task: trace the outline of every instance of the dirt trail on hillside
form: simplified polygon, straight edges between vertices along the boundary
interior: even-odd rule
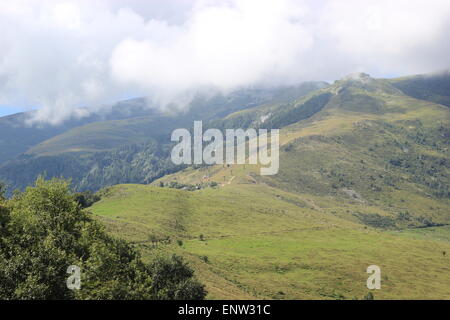
[[[223,184],[221,184],[222,187],[226,185],[232,184],[230,183],[234,180],[235,176],[232,176],[229,181]]]

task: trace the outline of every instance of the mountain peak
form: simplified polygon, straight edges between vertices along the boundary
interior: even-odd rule
[[[357,73],[352,73],[341,79],[344,81],[359,81],[365,83],[371,80],[373,80],[373,78],[371,78],[369,74],[364,73],[360,72],[355,72]]]
[[[397,95],[402,94],[401,91],[394,87],[387,81],[383,79],[379,79],[373,78],[368,74],[360,72],[350,74],[335,82],[330,88],[334,94],[339,94],[349,91],[347,90],[354,91],[363,92],[380,93],[393,95]]]

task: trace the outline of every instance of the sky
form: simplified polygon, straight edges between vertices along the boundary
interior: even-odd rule
[[[57,124],[71,117],[82,117],[92,112],[100,112],[113,102],[135,96],[147,96],[160,108],[183,108],[196,93],[228,92],[244,87],[290,85],[306,81],[321,80],[332,81],[353,72],[365,72],[377,77],[407,75],[448,70],[450,65],[450,43],[447,38],[450,27],[450,0],[181,0],[0,0],[0,115],[26,110],[39,109],[33,115],[33,121]]]

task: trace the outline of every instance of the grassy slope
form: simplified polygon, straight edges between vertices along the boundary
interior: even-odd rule
[[[48,177],[71,177],[75,190],[91,190],[96,191],[103,187],[120,183],[147,183],[166,173],[178,170],[170,161],[170,133],[177,128],[191,128],[194,120],[203,120],[205,124],[215,119],[220,119],[239,110],[265,105],[278,105],[298,98],[327,85],[325,83],[312,82],[290,87],[283,87],[272,89],[244,89],[225,95],[218,94],[214,96],[197,96],[191,101],[189,110],[176,112],[160,111],[147,108],[145,99],[135,99],[122,102],[113,107],[112,112],[104,115],[94,115],[81,121],[78,126],[71,122],[72,130],[65,130],[60,134],[53,133],[50,139],[41,138],[30,146],[29,142],[17,143],[0,139],[0,143],[21,145],[12,156],[10,151],[0,152],[0,163],[3,155],[14,158],[0,166],[0,179],[8,184],[10,193],[16,189],[23,189],[35,180],[37,176],[44,174]],[[27,149],[26,153],[15,158],[13,157]],[[0,131],[6,129],[0,124]],[[6,118],[0,118],[1,123]]]
[[[306,193],[313,194],[321,198],[330,197],[340,204],[336,211],[346,218],[355,220],[354,215],[358,210],[348,212],[346,207],[350,202],[374,208],[373,212],[393,218],[398,227],[418,227],[424,224],[418,220],[427,219],[434,223],[450,224],[450,203],[447,194],[450,183],[450,151],[449,146],[450,112],[448,108],[408,97],[381,81],[373,85],[367,90],[351,87],[351,95],[374,97],[383,108],[369,112],[364,104],[351,104],[355,99],[346,99],[340,94],[333,98],[325,109],[312,117],[281,129],[280,172],[272,177],[259,177],[257,168],[247,165],[245,170],[241,165],[230,168],[219,166],[197,170],[186,170],[181,173],[164,177],[161,181],[166,182],[175,181],[192,184],[203,183],[214,180],[222,184],[235,176],[233,182],[254,181],[301,194]],[[339,91],[346,84],[338,83],[329,90]],[[399,214],[406,214],[411,217],[400,221]],[[357,193],[356,197],[349,195],[349,190]]]
[[[75,126],[83,124],[83,120],[73,120],[61,125],[55,126],[49,126],[29,125],[26,122],[31,113],[20,113],[3,117],[0,117],[0,164],[2,164],[9,160],[13,159],[26,151],[31,147],[44,141],[52,137],[70,129]]]
[[[367,293],[365,268],[373,263],[382,267],[383,289],[374,293],[377,298],[449,298],[449,256],[442,256],[443,251],[450,252],[449,229],[442,230],[443,238],[431,239],[405,233],[400,234],[368,228],[338,217],[329,209],[317,207],[315,196],[293,194],[257,184],[235,184],[213,189],[209,188],[194,192],[140,185],[120,185],[110,188],[104,199],[90,208],[113,233],[139,243],[146,258],[163,251],[177,252],[187,257],[210,292],[209,298],[236,298],[325,299],[362,297]],[[150,235],[160,239],[170,236],[172,240],[182,239],[184,243],[180,248],[176,243],[152,245],[149,239]],[[205,241],[199,241],[199,234],[204,234]],[[202,260],[201,256],[208,256],[208,264]],[[372,210],[361,206],[360,210]]]
[[[148,117],[141,117],[129,119],[102,121],[89,124],[83,126],[77,127],[45,141],[29,149],[26,153],[40,156],[61,154],[67,152],[91,152],[109,150],[127,144],[137,144],[145,142],[151,138],[163,134],[167,134],[171,128],[180,124],[180,120],[173,117],[159,117],[152,116]]]
[[[61,130],[60,134],[54,136],[36,145],[28,146],[27,154],[35,156],[46,156],[63,154],[69,152],[91,152],[109,150],[125,145],[142,143],[151,139],[160,138],[166,142],[170,142],[170,133],[177,128],[190,127],[195,119],[206,121],[223,117],[236,111],[267,103],[273,104],[291,100],[305,95],[327,85],[321,82],[311,82],[292,87],[281,87],[277,89],[244,89],[224,96],[220,94],[210,97],[196,96],[190,103],[189,108],[173,113],[151,109],[145,109],[145,99],[136,99],[122,102],[116,105],[113,113],[105,118],[87,122],[87,124],[75,127],[70,130]],[[0,130],[2,126],[0,117]]]
[[[79,119],[75,117],[56,125],[52,125],[40,122],[32,124],[26,121],[33,118],[34,111],[26,112],[0,117],[0,147],[0,164],[13,159],[40,143],[71,130],[72,128],[80,127],[93,122],[97,122],[107,120],[117,120],[147,115],[151,112],[144,108],[145,99],[131,99],[119,102],[113,106],[110,111],[103,114],[93,114]]]
[[[107,190],[102,200],[91,208],[113,233],[138,243],[146,257],[163,252],[176,252],[187,257],[210,292],[209,298],[344,299],[361,298],[367,293],[365,269],[373,263],[382,268],[382,290],[374,292],[375,298],[398,299],[441,299],[450,297],[450,274],[449,270],[450,232],[448,226],[416,229],[427,222],[450,224],[450,205],[448,197],[435,195],[436,190],[448,188],[449,171],[448,134],[450,110],[445,107],[407,97],[384,81],[368,85],[337,83],[326,90],[336,93],[325,109],[309,118],[283,128],[281,138],[280,173],[272,177],[259,177],[259,166],[215,166],[196,169],[189,168],[181,172],[163,177],[152,186],[120,185]],[[206,188],[195,192],[155,187],[161,182],[172,182],[206,185],[213,180],[220,185],[216,188]],[[373,223],[360,217],[385,217],[392,223],[391,228],[372,228]],[[163,239],[168,236],[185,242],[181,248],[175,243],[152,245],[149,239]],[[201,233],[207,241],[198,240]]]
[[[448,71],[439,74],[429,75],[420,75],[404,77],[390,80],[393,85],[405,93],[418,99],[430,101],[450,107],[450,74]]]

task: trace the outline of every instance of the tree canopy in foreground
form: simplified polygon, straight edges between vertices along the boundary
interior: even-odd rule
[[[204,287],[194,277],[193,270],[179,257],[159,258],[148,264],[142,262],[139,253],[126,241],[113,238],[105,232],[103,226],[93,219],[90,214],[82,210],[70,190],[68,181],[61,179],[54,179],[46,181],[42,178],[38,178],[34,186],[15,194],[10,201],[0,196],[0,299],[203,299],[206,294]],[[81,290],[70,290],[67,286],[67,280],[70,275],[66,271],[70,265],[77,265],[81,271]]]

